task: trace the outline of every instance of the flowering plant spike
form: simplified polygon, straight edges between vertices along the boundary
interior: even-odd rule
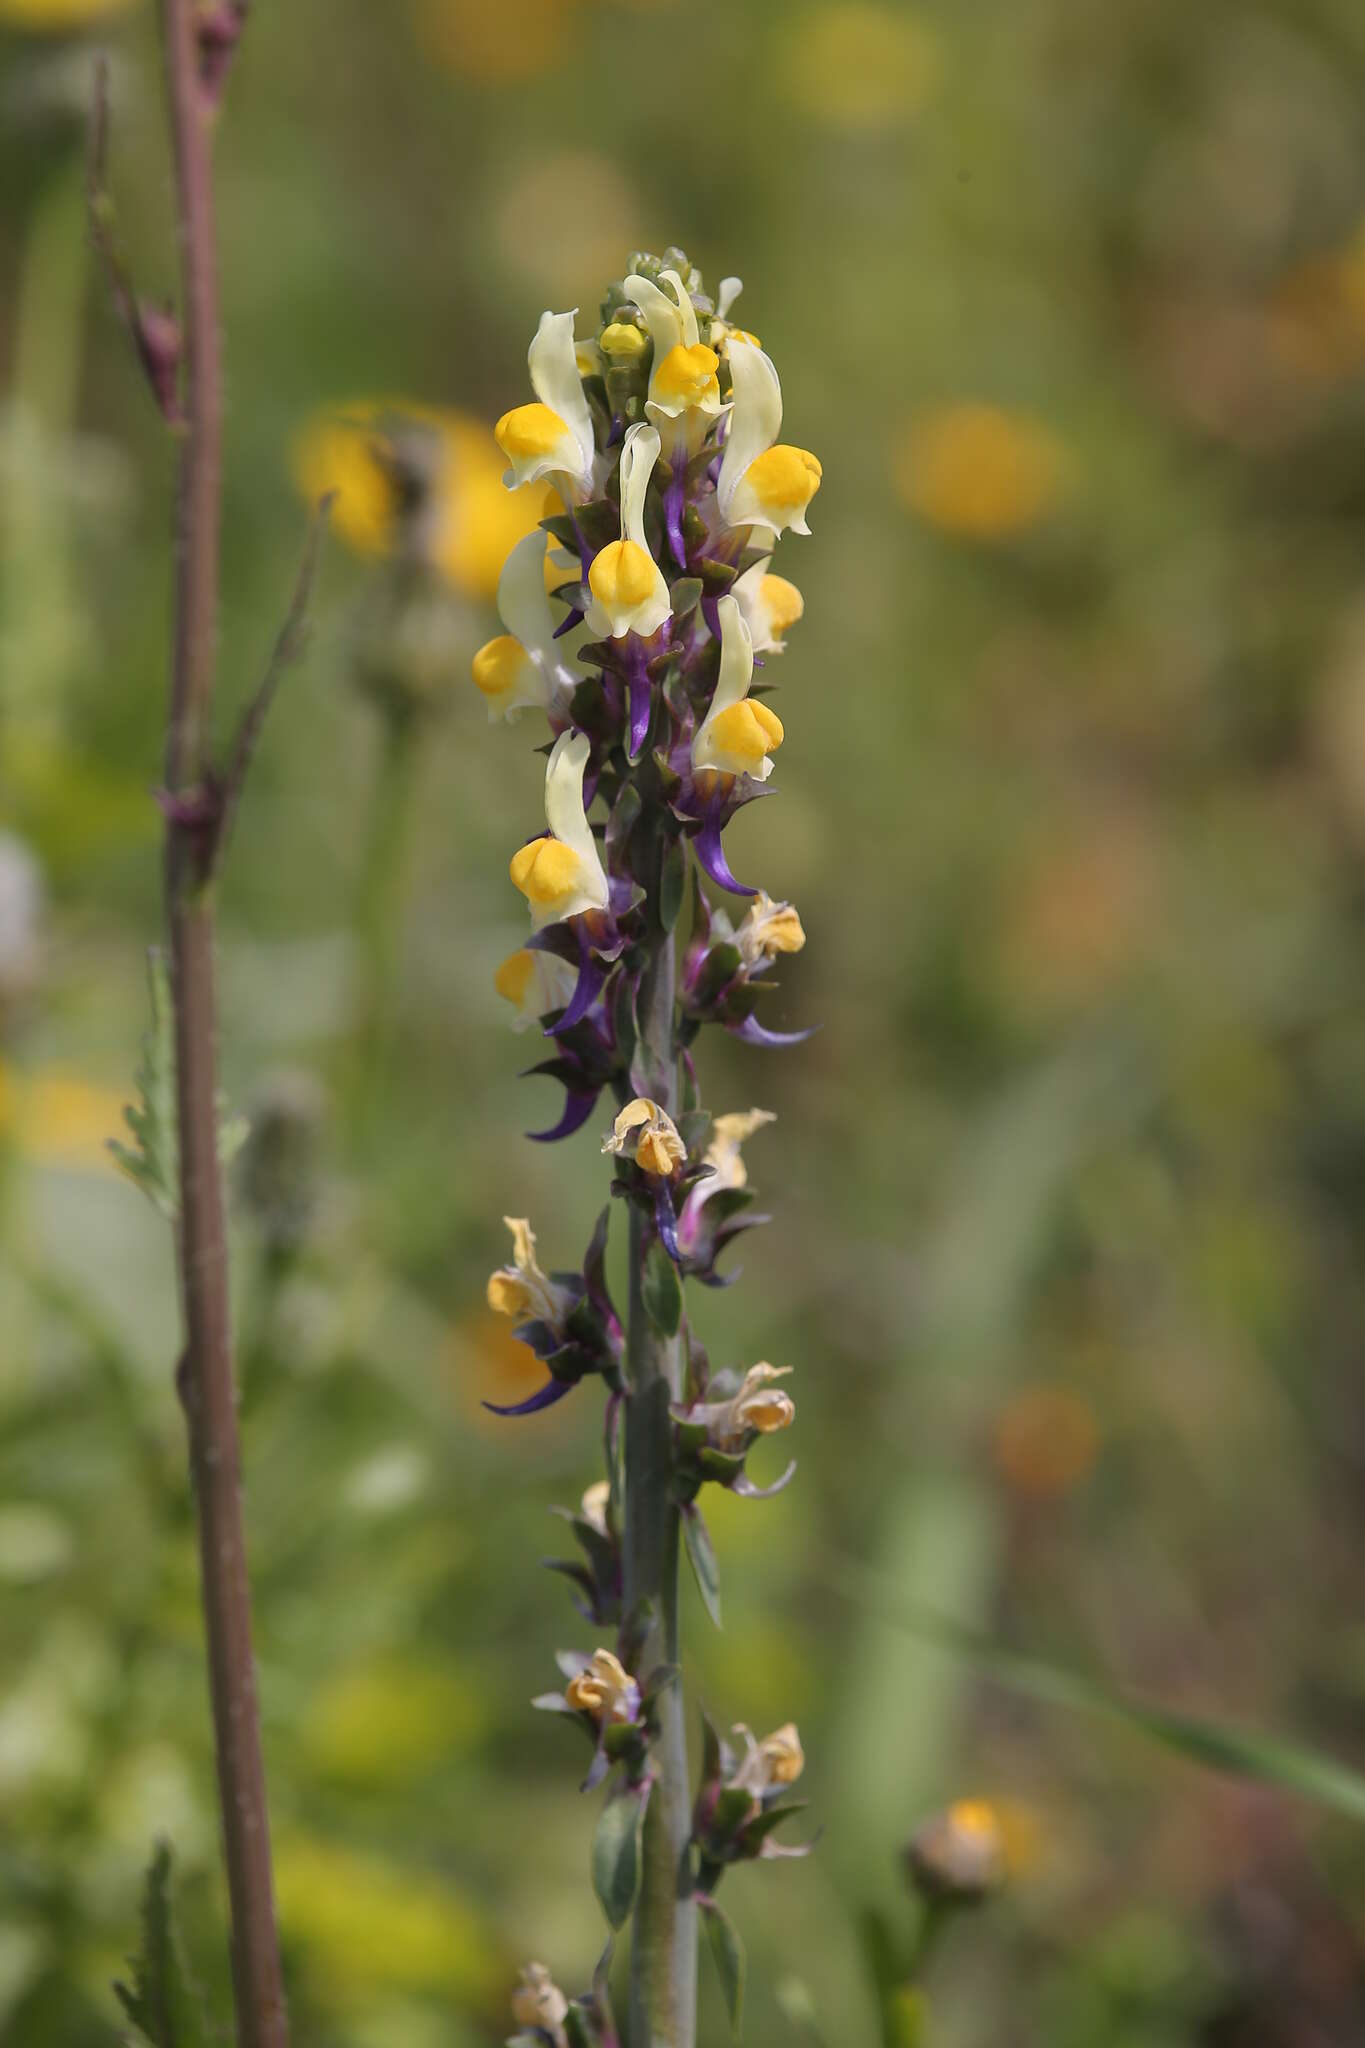
[[[759,1739],[740,1723],[729,1744],[705,1721],[700,1785],[689,1783],[679,1652],[678,1573],[685,1552],[711,1617],[720,1621],[720,1580],[702,1509],[708,1485],[756,1499],[788,1482],[760,1488],[746,1471],[752,1445],[796,1420],[786,1369],[761,1360],[713,1373],[692,1321],[685,1282],[727,1285],[721,1263],[734,1237],[759,1223],[742,1149],[773,1117],[758,1107],[712,1116],[702,1106],[692,1048],[707,1023],[760,1047],[796,1042],[759,1021],[775,962],[805,945],[796,908],[735,880],[722,841],[738,808],[768,793],[784,726],[770,704],[773,661],[802,612],[800,591],[769,568],[780,535],[803,534],[822,471],[814,455],[783,442],[779,374],[757,339],[730,320],[740,281],[725,279],[714,302],[680,250],[634,256],[604,300],[595,333],[575,336],[575,314],[545,312],[528,353],[533,397],[496,426],[509,486],[546,487],[542,533],[518,544],[498,589],[503,632],[474,656],[473,679],[495,719],[540,711],[549,723],[542,830],[512,852],[509,877],[529,906],[529,936],[495,976],[519,1029],[540,1028],[547,1055],[529,1069],[564,1087],[563,1113],[538,1139],[563,1139],[594,1118],[629,1229],[629,1298],[623,1326],[605,1281],[609,1202],[577,1271],[545,1272],[528,1221],[509,1218],[514,1258],[490,1278],[488,1298],[546,1366],[544,1387],[505,1414],[539,1411],[594,1378],[603,1384],[606,1472],[567,1516],[581,1556],[559,1562],[590,1632],[585,1647],[560,1655],[564,1684],[534,1703],[576,1723],[589,1743],[585,1790],[608,1784],[591,1854],[592,1880],[611,1930],[631,1925],[630,2048],[694,2048],[698,1928],[705,1932],[737,2030],[743,1974],[740,1940],[715,1895],[729,1863],[805,1853],[775,1839],[805,1759],[793,1724]],[[571,2003],[534,1962],[512,2000],[519,2044],[617,2044],[607,1989],[608,1951],[586,1996]],[[715,892],[748,900],[726,909]]]

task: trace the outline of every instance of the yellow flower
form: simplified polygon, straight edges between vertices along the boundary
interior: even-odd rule
[[[735,933],[735,940],[745,965],[750,971],[780,954],[795,954],[803,949],[806,941],[800,918],[793,903],[774,901],[761,889],[756,895]]]
[[[536,1239],[527,1219],[504,1217],[504,1222],[513,1237],[513,1264],[495,1269],[488,1279],[486,1294],[488,1306],[497,1313],[508,1316],[518,1323],[541,1320],[556,1328],[573,1303],[568,1291],[551,1280],[538,1263],[535,1251]]]
[[[518,850],[509,864],[510,878],[530,904],[534,930],[592,910],[605,910],[609,900],[609,885],[586,814],[582,791],[590,744],[587,736],[567,729],[555,744],[548,762],[546,780],[546,814],[552,837],[533,840]]]
[[[754,657],[751,635],[738,599],[731,594],[721,598],[717,607],[721,629],[721,657],[717,684],[707,713],[694,736],[690,756],[694,769],[747,775],[756,780],[766,780],[772,769],[771,754],[781,745],[785,732],[779,717],[762,701],[749,699]]]
[[[513,1030],[522,1031],[538,1023],[547,1013],[567,1007],[578,978],[571,964],[556,955],[538,949],[522,948],[503,961],[494,974],[495,991],[516,1009]]]
[[[10,25],[18,29],[41,33],[61,33],[101,20],[130,6],[132,0],[0,0],[0,25]]]
[[[466,78],[490,85],[509,86],[555,69],[571,55],[576,24],[574,0],[499,0],[492,5],[472,0],[415,0],[416,23],[424,46],[435,60]]]
[[[649,482],[660,452],[660,437],[655,427],[637,423],[626,432],[620,460],[620,539],[601,548],[590,566],[588,581],[592,599],[587,622],[590,633],[599,639],[620,638],[633,631],[645,638],[656,632],[671,614],[671,598],[667,582],[649,551],[644,528],[644,505]]]
[[[789,1722],[758,1742],[742,1723],[733,1731],[744,1739],[747,1753],[743,1764],[732,1783],[760,1798],[770,1791],[790,1786],[801,1777],[804,1767],[804,1755],[796,1724]]]
[[[920,110],[936,85],[940,69],[939,47],[931,29],[904,6],[840,4],[807,11],[792,29],[783,23],[784,44],[781,70],[788,97],[815,123],[856,134],[885,128]]]
[[[1005,1873],[1005,1849],[1003,1832],[995,1809],[985,1800],[964,1798],[923,1824],[911,1839],[905,1853],[910,1876],[925,1892],[935,1897],[978,1898],[998,1886]]]
[[[609,1649],[598,1648],[593,1653],[587,1666],[567,1683],[564,1695],[571,1707],[588,1714],[599,1723],[631,1723],[637,1718],[640,1704],[639,1686]]]
[[[88,1172],[112,1169],[109,1141],[127,1137],[123,1095],[64,1068],[53,1067],[28,1074],[0,1069],[0,1135],[10,1131],[19,1151],[34,1164]]]
[[[738,1189],[747,1185],[747,1171],[741,1153],[742,1145],[763,1126],[776,1121],[776,1114],[755,1108],[747,1112],[722,1114],[713,1118],[710,1140],[703,1158],[714,1170],[713,1177],[699,1185],[709,1193],[723,1188]]]
[[[717,503],[727,527],[754,526],[769,528],[775,536],[787,530],[810,534],[804,512],[820,487],[823,466],[810,451],[776,441],[784,417],[780,381],[771,359],[754,343],[741,343],[733,333],[727,353],[731,371],[733,399],[729,430],[717,483]]]
[[[769,572],[766,561],[760,561],[738,578],[732,587],[732,593],[739,603],[749,629],[755,654],[784,652],[786,631],[803,617],[804,600],[799,589],[787,579]]]
[[[722,409],[718,378],[719,354],[700,340],[696,311],[683,279],[675,269],[662,271],[659,283],[634,272],[624,280],[624,289],[646,319],[654,349],[646,414],[663,435],[663,448],[671,459],[678,442],[694,453]]]
[[[532,1962],[523,1968],[511,2002],[512,2020],[520,2027],[537,2028],[547,2032],[558,2043],[564,2040],[563,2022],[568,2012],[568,2001],[543,1964]]]
[[[409,466],[423,478],[424,496],[412,529],[426,558],[437,572],[468,595],[486,599],[495,593],[510,549],[536,528],[543,511],[543,492],[532,490],[508,493],[484,423],[466,414],[403,401],[364,400],[322,412],[306,424],[294,444],[292,466],[297,488],[311,503],[332,492],[331,525],[338,535],[358,553],[384,555],[395,550],[404,508],[399,472]]]
[[[651,1098],[635,1098],[623,1108],[615,1119],[613,1131],[602,1145],[602,1153],[631,1158],[645,1173],[666,1179],[687,1160],[686,1148],[672,1118]]]
[[[962,402],[930,410],[911,423],[897,459],[896,478],[902,496],[915,513],[944,532],[966,540],[987,541],[1010,537],[1036,527],[1056,508],[1066,489],[1066,458],[1061,442],[1041,421],[985,403]]]
[[[557,314],[545,311],[528,352],[528,369],[536,400],[505,413],[494,428],[495,437],[510,466],[503,481],[510,488],[549,478],[568,503],[575,487],[585,492],[592,487],[595,453],[595,438],[590,407],[584,392],[573,333],[574,311]]]
[[[549,538],[537,529],[522,537],[507,556],[497,583],[497,609],[507,631],[482,645],[472,658],[472,678],[488,704],[490,721],[515,719],[521,710],[529,707],[552,708],[566,699],[583,675],[574,658],[585,637],[581,630],[563,639],[556,639],[557,619],[548,593],[566,579],[563,567],[550,562]]]

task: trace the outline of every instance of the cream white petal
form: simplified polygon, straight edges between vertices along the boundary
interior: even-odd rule
[[[741,481],[753,461],[775,443],[780,432],[783,413],[780,381],[774,364],[762,349],[733,337],[729,353],[733,396],[727,441],[717,484],[717,499],[722,516],[733,525],[732,506]]]
[[[624,279],[624,290],[645,319],[653,346],[655,363],[661,362],[673,348],[683,342],[683,317],[679,304],[651,280],[638,274],[631,274]]]
[[[720,281],[717,292],[716,305],[717,315],[723,320],[727,319],[731,308],[743,289],[743,280],[736,276],[728,276]]]
[[[538,529],[524,536],[509,553],[499,580],[496,606],[507,632],[520,641],[549,684],[572,689],[583,673],[574,658],[585,637],[581,629],[559,641],[555,637],[557,619],[545,585],[545,561],[550,537]]]
[[[547,822],[554,837],[577,853],[584,868],[584,892],[592,897],[596,907],[605,908],[608,898],[607,880],[587,818],[583,797],[584,776],[591,745],[585,734],[571,730],[561,733],[547,764],[545,801]]]
[[[595,450],[591,413],[578,368],[573,329],[577,309],[562,314],[544,312],[528,353],[530,380],[537,397],[566,423],[579,457],[572,471],[582,483],[591,479]]]

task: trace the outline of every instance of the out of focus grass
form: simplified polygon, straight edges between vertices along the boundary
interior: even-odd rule
[[[788,2039],[804,1983],[832,2043],[874,2040],[854,1922],[862,1901],[897,1907],[896,1845],[924,1810],[964,1791],[998,1800],[1015,1850],[1008,1897],[947,1944],[932,1979],[935,2040],[1074,2048],[1336,2048],[1365,2025],[1365,1852],[1350,1821],[1172,1762],[1125,1732],[1017,1698],[833,1591],[827,1559],[863,1559],[915,1601],[1179,1709],[1281,1730],[1363,1764],[1361,1276],[1365,1085],[1360,939],[1365,793],[1365,24],[1355,0],[1052,0],[964,5],[299,0],[253,11],[220,140],[230,415],[223,713],[251,689],[284,604],[303,530],[292,451],[320,411],[392,397],[486,421],[524,396],[523,353],[542,306],[592,305],[632,248],[680,240],[710,276],[745,275],[740,312],[781,366],[790,432],[825,462],[812,539],[782,550],[808,606],[783,662],[781,797],[735,824],[735,867],[798,901],[810,938],[769,1021],[824,1029],[785,1056],[707,1048],[708,1100],[777,1110],[750,1163],[778,1227],[751,1242],[743,1286],[701,1305],[713,1356],[794,1364],[801,1478],[781,1500],[716,1513],[728,1629],[690,1615],[696,1677],[719,1717],[801,1722],[822,1846],[810,1862],[733,1880],[753,1956],[750,2039]],[[422,2048],[498,2040],[516,1963],[535,1953],[580,1985],[599,1946],[575,1756],[525,1706],[579,1626],[536,1559],[554,1545],[545,1509],[593,1477],[597,1420],[587,1395],[525,1425],[494,1425],[478,1399],[527,1382],[480,1304],[506,1210],[531,1213],[552,1262],[578,1255],[603,1181],[592,1131],[548,1154],[518,1138],[550,1109],[498,1014],[490,971],[522,931],[505,858],[537,820],[537,765],[518,733],[488,729],[465,664],[491,629],[486,571],[452,584],[447,708],[423,744],[374,1114],[347,1116],[364,1013],[355,938],[380,740],[375,712],[346,683],[357,618],[385,565],[339,540],[325,565],[312,652],[276,707],[223,890],[224,1065],[235,1105],[312,1119],[314,1198],[274,1248],[239,1204],[236,1264],[264,1708],[299,2041]],[[149,1838],[175,1839],[199,1969],[220,1996],[221,1913],[166,1233],[106,1160],[143,1030],[141,949],[155,929],[169,451],[84,255],[79,161],[91,42],[0,0],[0,865],[35,862],[46,894],[37,955],[0,954],[0,2035],[25,2047],[106,2042]],[[100,23],[115,55],[114,180],[131,261],[148,290],[173,277],[151,9],[131,4]],[[472,453],[451,502],[483,504]]]

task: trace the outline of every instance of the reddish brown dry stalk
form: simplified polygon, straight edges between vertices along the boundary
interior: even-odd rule
[[[174,634],[165,774],[172,801],[168,806],[165,877],[174,1000],[180,1172],[179,1262],[186,1345],[180,1380],[187,1415],[199,1530],[202,1584],[224,1847],[230,1899],[237,2038],[240,2048],[287,2048],[288,2032],[275,1916],[266,1795],[251,1635],[250,1592],[244,1537],[222,1179],[218,1150],[214,904],[201,844],[181,811],[212,792],[211,717],[216,662],[222,423],[217,255],[211,156],[213,108],[200,80],[195,0],[162,0],[164,62],[173,143],[186,353],[186,424],[180,457],[175,535]]]

